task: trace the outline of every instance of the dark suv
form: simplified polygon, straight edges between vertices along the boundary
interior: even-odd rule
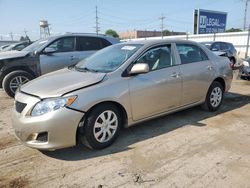
[[[227,42],[223,42],[218,41],[214,42],[202,42],[203,46],[204,45],[212,51],[216,52],[220,51],[218,52],[225,52],[223,53],[217,54],[223,56],[227,56],[230,60],[232,64],[232,67],[235,67],[236,62],[237,64],[238,58],[237,51],[232,43]]]
[[[50,37],[45,39],[41,39],[37,41],[20,51],[0,52],[0,88],[3,88],[6,93],[10,96],[13,97],[17,88],[21,85],[41,75],[60,69],[65,67],[74,65],[80,61],[80,60],[85,58],[97,51],[105,47],[119,42],[120,41],[110,36],[91,34],[80,34],[70,33],[63,35]]]

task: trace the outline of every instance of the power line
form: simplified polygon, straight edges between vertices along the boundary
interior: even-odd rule
[[[167,18],[162,14],[163,15],[159,18],[161,21],[161,37],[163,38],[164,22],[164,18],[165,19]]]
[[[95,15],[96,15],[95,18],[96,22],[94,23],[96,24],[94,28],[95,28],[97,36],[99,31],[100,31],[99,22],[98,12],[98,8],[96,5],[95,10],[96,8]]]

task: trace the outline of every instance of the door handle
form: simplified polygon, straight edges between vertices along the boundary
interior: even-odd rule
[[[208,65],[207,68],[208,70],[212,70],[214,68],[212,66]]]
[[[74,56],[70,56],[70,60],[73,60],[77,58]]]
[[[170,77],[177,78],[182,74],[174,72],[170,75],[172,76]]]

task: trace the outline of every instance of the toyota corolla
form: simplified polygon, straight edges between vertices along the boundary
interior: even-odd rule
[[[94,149],[104,148],[112,144],[118,136],[122,127],[128,127],[137,123],[195,106],[199,105],[210,111],[216,111],[222,103],[224,95],[230,88],[233,75],[228,58],[217,56],[207,48],[194,42],[177,40],[144,40],[117,44],[106,48],[81,61],[77,65],[44,75],[20,87],[15,96],[15,104],[12,115],[13,125],[17,138],[26,145],[33,148],[51,150],[73,146],[79,141]]]

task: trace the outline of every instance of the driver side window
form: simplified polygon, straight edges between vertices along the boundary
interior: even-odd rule
[[[148,51],[137,60],[136,63],[144,63],[148,64],[150,72],[151,71],[152,71],[168,67],[175,65],[175,62],[172,56],[171,50],[171,46],[169,43],[169,45],[158,47],[152,49]]]
[[[62,38],[58,40],[55,41],[48,46],[48,48],[52,48],[56,51],[54,52],[66,52],[75,51],[75,38],[73,37],[68,37],[66,38]]]

